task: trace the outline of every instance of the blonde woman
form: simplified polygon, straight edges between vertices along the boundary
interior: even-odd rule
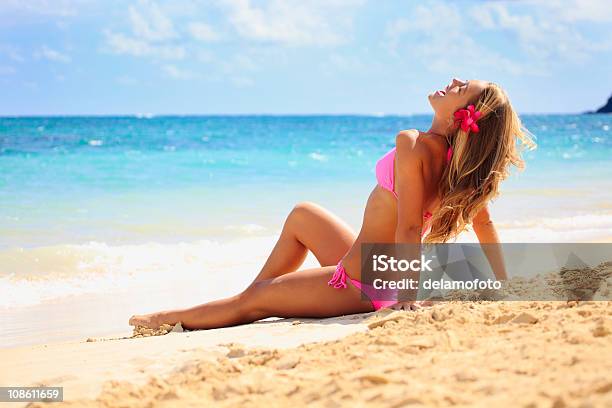
[[[362,228],[357,236],[343,221],[321,207],[311,203],[297,204],[287,217],[279,239],[257,277],[243,292],[228,298],[210,302],[187,309],[166,311],[131,317],[129,324],[151,327],[180,322],[188,329],[210,329],[247,323],[268,317],[327,317],[366,312],[393,305],[395,301],[380,301],[369,295],[373,287],[361,283],[360,244],[373,242],[422,243],[448,242],[471,224],[481,244],[499,242],[497,232],[488,212],[487,203],[498,194],[501,181],[508,175],[510,165],[523,166],[517,147],[517,139],[527,145],[533,145],[504,91],[497,85],[488,81],[454,79],[446,87],[427,96],[435,114],[430,129],[424,132],[415,129],[400,131],[396,138],[396,147],[381,158],[376,165],[377,182],[366,203]],[[496,245],[486,245],[485,252],[497,279],[507,278],[501,253]],[[299,270],[309,250],[313,253],[322,267]]]

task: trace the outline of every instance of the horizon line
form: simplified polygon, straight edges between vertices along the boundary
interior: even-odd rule
[[[314,117],[318,116],[329,117],[397,117],[424,116],[432,116],[433,112],[423,113],[362,113],[188,113],[184,114],[178,113],[146,113],[107,113],[67,114],[24,114],[8,115],[0,114],[1,119],[50,118],[88,118],[97,117],[101,118],[120,117],[132,117],[145,119],[149,119],[163,117],[267,117]],[[519,113],[519,115],[573,115],[598,114],[594,111],[584,111],[582,112],[527,112]]]

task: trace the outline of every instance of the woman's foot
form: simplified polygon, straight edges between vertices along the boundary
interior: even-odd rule
[[[179,321],[174,321],[174,320],[169,312],[158,312],[150,314],[142,315],[136,315],[132,316],[129,320],[129,325],[134,326],[140,326],[152,329],[156,329],[165,324],[175,325]]]

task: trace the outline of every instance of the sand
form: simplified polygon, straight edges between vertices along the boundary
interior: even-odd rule
[[[319,406],[364,405],[392,407],[422,406],[612,406],[612,311],[610,302],[448,302],[415,312],[384,310],[364,320],[366,329],[339,340],[299,346],[295,348],[251,348],[236,343],[222,346],[223,354],[205,357],[194,351],[191,360],[170,374],[151,376],[144,385],[128,381],[110,381],[95,399],[72,401],[69,406],[301,406]],[[155,359],[164,360],[163,354]]]
[[[577,406],[612,406],[612,302],[591,300],[553,301],[453,301],[439,302],[429,308],[413,311],[382,310],[378,312],[330,319],[294,319],[267,321],[237,327],[205,331],[181,332],[168,326],[157,332],[137,330],[131,336],[144,336],[115,340],[101,339],[0,351],[3,367],[0,384],[64,386],[67,406],[132,406],[136,407],[177,406],[364,406],[538,406],[554,407]],[[550,280],[549,288],[520,280],[511,282],[505,289],[511,294],[542,290],[596,299],[609,289],[610,263],[587,272],[567,271]],[[580,292],[570,283],[574,280],[580,281]],[[597,277],[598,290],[593,292],[593,276]]]
[[[0,360],[2,364],[0,371],[0,386],[64,386],[64,400],[71,401],[86,398],[94,398],[102,391],[104,384],[112,380],[128,381],[134,384],[144,384],[150,376],[165,376],[194,361],[214,361],[227,353],[227,344],[238,342],[253,348],[267,347],[282,348],[291,348],[307,342],[319,342],[342,338],[353,333],[368,330],[364,322],[369,314],[318,320],[312,319],[288,319],[263,321],[248,325],[206,331],[172,332],[162,336],[135,337],[131,330],[105,338],[84,338],[79,341],[62,342],[5,349],[0,349]],[[14,405],[2,403],[2,408]],[[26,404],[13,404],[20,407]]]

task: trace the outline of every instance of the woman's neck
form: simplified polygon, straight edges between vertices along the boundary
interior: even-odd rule
[[[449,126],[448,125],[448,121],[440,118],[436,115],[434,115],[432,122],[432,123],[428,132],[429,133],[440,135],[445,137],[447,134]]]

